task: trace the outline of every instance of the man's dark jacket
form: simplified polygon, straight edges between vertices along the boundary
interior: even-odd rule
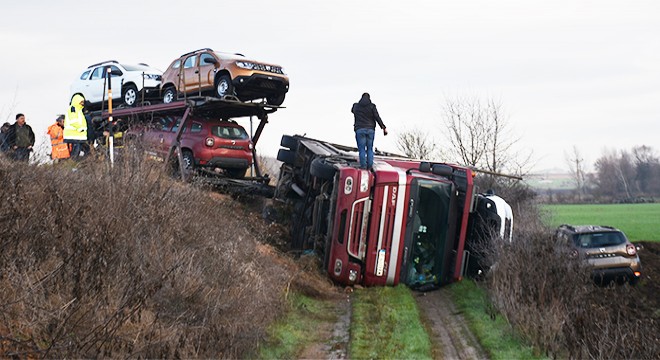
[[[12,147],[16,145],[16,129],[20,126],[16,123],[15,123],[10,126],[8,131],[7,134],[7,141],[10,148],[14,148]],[[27,123],[22,126],[26,127],[29,133],[29,138],[30,146],[34,146],[35,140],[35,135],[32,129]]]
[[[354,115],[355,121],[354,126],[354,130],[363,129],[365,128],[370,129],[375,129],[377,122],[382,130],[385,126],[380,117],[376,108],[376,105],[372,103],[369,97],[363,96],[358,102],[353,104],[352,110],[351,110]]]

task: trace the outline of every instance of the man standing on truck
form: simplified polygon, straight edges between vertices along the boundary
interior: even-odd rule
[[[388,133],[385,126],[380,117],[376,108],[376,105],[371,102],[369,93],[363,93],[359,102],[353,104],[352,110],[355,120],[354,125],[354,129],[356,136],[356,140],[359,152],[360,167],[363,169],[371,169],[373,165],[373,146],[375,135],[376,122],[383,131],[384,135]]]

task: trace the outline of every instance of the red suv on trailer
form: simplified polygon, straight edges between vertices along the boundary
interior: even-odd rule
[[[245,129],[232,120],[226,121],[218,119],[198,117],[190,115],[187,121],[180,140],[184,165],[187,169],[206,168],[211,170],[222,169],[231,177],[238,178],[244,178],[247,169],[253,164],[253,144]],[[174,141],[181,122],[182,116],[157,115],[149,125],[136,127],[130,130],[140,143],[144,144],[146,151],[159,159],[165,159]]]

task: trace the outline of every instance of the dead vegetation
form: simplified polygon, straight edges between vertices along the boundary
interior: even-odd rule
[[[596,286],[590,277],[589,270],[577,259],[572,259],[568,251],[556,245],[552,230],[545,228],[540,224],[538,210],[528,204],[524,207],[528,213],[516,219],[516,232],[513,244],[497,242],[490,256],[497,259],[485,283],[495,309],[504,315],[512,326],[538,349],[552,358],[637,359],[657,359],[660,352],[660,315],[655,283],[658,275],[651,270],[637,286],[620,285]]]
[[[91,358],[105,357],[180,358],[227,358],[248,357],[265,336],[265,327],[284,312],[287,295],[291,290],[320,295],[329,284],[265,244],[283,234],[264,223],[241,204],[170,180],[162,175],[161,168],[143,163],[139,158],[127,157],[111,168],[104,162],[66,163],[55,166],[31,166],[0,161],[0,327],[0,357]]]

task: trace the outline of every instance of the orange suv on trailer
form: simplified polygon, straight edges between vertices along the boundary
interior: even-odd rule
[[[245,101],[265,98],[268,104],[277,106],[282,104],[289,87],[289,80],[281,66],[248,59],[242,55],[217,52],[206,48],[184,54],[172,62],[162,76],[161,95],[164,103],[169,103],[177,99],[179,94],[198,95],[211,93],[220,98],[227,96],[236,96],[240,101]]]

